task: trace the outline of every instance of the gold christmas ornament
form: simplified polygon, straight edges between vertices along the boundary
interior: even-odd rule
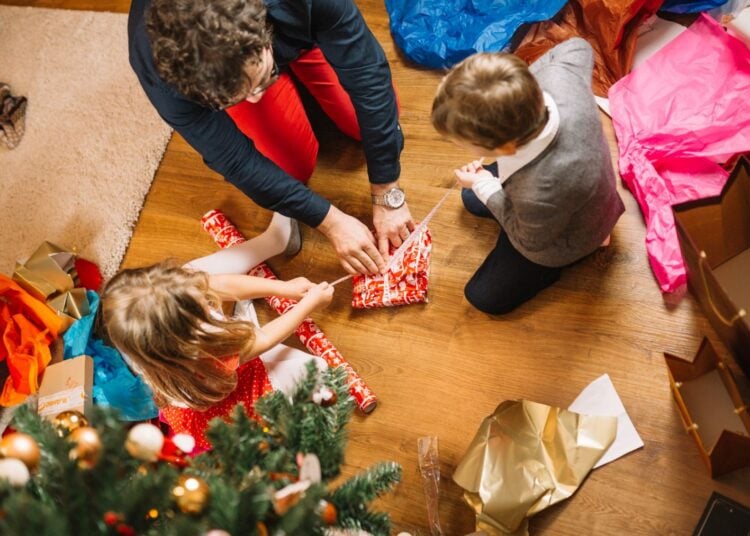
[[[3,459],[0,459],[0,480],[6,480],[13,486],[19,487],[24,485],[28,482],[30,475],[28,468],[22,461],[14,458],[7,458]]]
[[[78,428],[89,426],[89,421],[82,413],[74,410],[70,410],[68,411],[64,411],[55,416],[52,422],[57,429],[59,437],[63,437],[71,433]]]
[[[70,458],[78,461],[78,466],[82,469],[90,469],[96,465],[101,455],[102,448],[102,444],[97,430],[91,427],[81,427],[74,430],[69,437],[70,441],[74,443],[74,447],[70,451]]]
[[[144,461],[152,462],[156,461],[164,443],[164,437],[160,429],[155,425],[148,423],[141,423],[130,429],[126,440],[125,447],[129,454],[135,458]]]
[[[11,433],[4,437],[0,441],[0,455],[4,458],[14,458],[23,462],[31,473],[38,467],[40,459],[40,450],[38,444],[30,435],[22,433]]]
[[[176,485],[172,490],[172,496],[181,512],[188,514],[197,515],[202,513],[208,502],[210,494],[210,489],[204,480],[199,477],[184,474],[179,477]]]

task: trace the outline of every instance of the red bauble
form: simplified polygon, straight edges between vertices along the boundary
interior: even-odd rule
[[[121,514],[112,511],[108,511],[103,514],[103,519],[106,525],[111,527],[114,526],[120,522],[122,518]]]
[[[179,468],[185,468],[188,464],[185,453],[180,448],[175,445],[174,441],[170,438],[166,436],[161,450],[158,456],[158,459],[165,461]]]
[[[334,525],[337,521],[337,511],[334,505],[327,501],[321,501],[320,510],[321,518],[325,524],[329,526]]]
[[[124,523],[119,523],[116,528],[116,531],[119,536],[136,536],[136,532],[134,528]]]
[[[103,278],[96,264],[90,261],[80,258],[76,258],[74,264],[81,286],[89,290],[98,291],[102,284]]]

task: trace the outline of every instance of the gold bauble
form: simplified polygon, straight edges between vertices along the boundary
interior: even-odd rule
[[[202,513],[208,503],[210,492],[208,485],[204,480],[196,476],[182,474],[179,478],[171,493],[181,512],[188,514],[192,514],[197,515]]]
[[[90,469],[96,465],[101,455],[102,448],[102,444],[97,430],[91,427],[81,427],[74,430],[69,437],[70,441],[74,443],[74,447],[70,451],[70,458],[77,460],[79,467],[83,469]]]
[[[31,473],[38,467],[40,459],[40,450],[36,441],[28,434],[18,432],[9,434],[4,437],[0,441],[0,456],[4,458],[14,458],[23,462]]]
[[[88,426],[89,424],[88,419],[80,412],[73,410],[64,411],[55,416],[52,421],[53,424],[57,429],[59,437],[64,437],[79,428]]]

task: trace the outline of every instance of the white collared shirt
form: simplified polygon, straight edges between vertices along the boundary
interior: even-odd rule
[[[544,102],[548,112],[548,121],[540,134],[519,148],[514,155],[500,156],[497,159],[498,173],[499,177],[486,178],[478,180],[473,184],[472,189],[482,203],[486,204],[490,196],[502,189],[502,183],[514,173],[534,160],[552,143],[558,131],[560,121],[557,107],[553,99],[547,92],[543,92]]]

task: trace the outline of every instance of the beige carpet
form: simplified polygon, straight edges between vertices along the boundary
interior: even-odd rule
[[[13,93],[28,97],[26,132],[19,146],[14,150],[0,149],[0,272],[10,274],[17,259],[25,259],[45,239],[77,250],[84,256],[98,263],[106,277],[116,271],[125,252],[136,220],[170,135],[170,129],[160,119],[148,101],[128,63],[126,15],[121,14],[0,6],[0,81],[10,84]]]

